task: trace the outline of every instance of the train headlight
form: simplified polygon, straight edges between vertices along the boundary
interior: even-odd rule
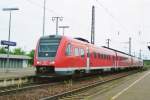
[[[37,60],[37,64],[40,64],[39,60],[38,62]]]
[[[55,61],[52,61],[51,64],[55,64]]]

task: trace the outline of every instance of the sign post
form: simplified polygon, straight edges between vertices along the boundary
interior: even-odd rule
[[[3,11],[8,11],[9,13],[9,28],[8,41],[7,40],[8,44],[7,47],[8,45],[7,56],[7,66],[9,69],[9,48],[10,50],[9,46],[11,46],[11,43],[9,43],[10,41],[11,27],[11,17],[12,11],[15,11],[20,9],[18,8],[3,8]],[[4,42],[4,44],[5,44],[5,43]],[[7,43],[6,42],[6,44],[7,44]]]

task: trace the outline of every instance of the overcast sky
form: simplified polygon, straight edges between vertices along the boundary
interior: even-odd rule
[[[64,17],[63,21],[58,24],[61,25],[67,25],[71,27],[65,31],[65,35],[72,37],[81,37],[90,40],[91,16],[91,9],[92,5],[95,5],[96,14],[96,22],[95,31],[96,37],[95,41],[97,46],[102,46],[106,45],[106,39],[111,38],[110,47],[129,53],[128,52],[128,45],[129,37],[132,37],[132,55],[135,51],[136,56],[140,55],[139,54],[139,50],[142,49],[143,56],[150,58],[150,53],[147,48],[147,42],[150,42],[149,36],[150,32],[150,15],[149,11],[150,7],[150,0],[46,0],[46,25],[45,29],[46,29],[45,35],[55,34],[55,23],[51,19],[51,17],[56,16],[60,16]],[[9,13],[2,11],[3,8],[12,7],[18,7],[20,11],[12,11],[12,22],[11,37],[11,41],[17,42],[17,47],[20,47],[27,51],[35,48],[37,40],[42,36],[43,6],[43,0],[0,0],[0,40],[8,40],[8,29]],[[62,35],[62,30],[60,29],[58,34]]]

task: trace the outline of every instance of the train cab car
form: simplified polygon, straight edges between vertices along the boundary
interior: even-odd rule
[[[43,73],[45,74],[54,73],[55,61],[57,53],[57,49],[58,50],[61,39],[61,37],[59,36],[55,37],[57,36],[44,36],[46,37],[41,37],[38,42],[35,52],[34,61],[34,65],[36,68],[37,69],[36,72],[37,74],[41,73],[39,74]]]
[[[86,48],[87,43],[85,42],[80,41],[76,39],[71,39],[64,36],[60,36],[53,35],[49,36],[43,37],[40,38],[35,51],[34,64],[37,70],[36,69],[37,74],[42,74],[40,73],[46,74],[55,73],[53,74],[64,75],[71,75],[75,73],[75,71],[84,69],[85,66],[86,68],[86,59],[87,55]]]

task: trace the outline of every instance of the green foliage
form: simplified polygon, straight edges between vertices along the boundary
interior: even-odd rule
[[[32,65],[33,65],[34,55],[34,50],[32,50],[29,52],[30,53],[26,55],[32,58],[29,60],[29,64]]]
[[[0,50],[0,54],[6,54],[7,52],[7,50],[3,47],[1,47]]]
[[[29,60],[29,64],[32,65],[33,65],[34,55],[34,50],[32,50],[28,53],[27,53],[23,50],[20,48],[17,48],[13,49],[11,52],[10,50],[10,54],[17,55],[26,55],[32,58]],[[7,49],[3,47],[0,47],[0,54],[7,54]]]
[[[144,66],[149,67],[150,67],[150,60],[144,60]]]
[[[25,55],[27,53],[20,48],[16,48],[11,51],[12,50],[8,51],[11,53],[9,54],[18,55]],[[0,50],[0,54],[7,54],[7,49],[5,47],[1,47]]]
[[[20,48],[15,48],[14,50],[13,48],[12,54],[17,55],[25,55],[26,54],[25,51],[24,51]]]

